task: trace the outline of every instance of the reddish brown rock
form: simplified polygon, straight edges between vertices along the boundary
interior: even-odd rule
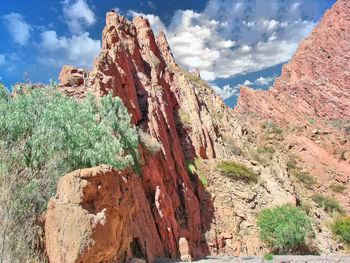
[[[348,213],[350,210],[350,195],[339,194],[331,190],[330,185],[340,182],[345,183],[349,182],[350,165],[341,158],[341,153],[350,148],[350,143],[348,139],[348,126],[350,115],[350,2],[346,0],[338,0],[331,9],[327,11],[319,25],[315,27],[310,35],[301,42],[290,62],[283,66],[281,77],[277,79],[269,91],[255,91],[247,87],[241,87],[241,92],[235,110],[255,124],[252,128],[257,134],[262,133],[261,126],[263,122],[270,119],[281,125],[284,130],[283,135],[284,141],[289,145],[287,154],[296,156],[299,161],[299,168],[315,177],[318,182],[317,191],[322,194],[335,197]],[[254,114],[261,120],[259,126],[252,117]],[[270,134],[266,134],[264,138],[273,139]]]
[[[163,247],[157,233],[157,229],[150,210],[147,199],[143,192],[141,183],[137,175],[130,173],[121,173],[108,166],[102,166],[96,168],[77,170],[61,178],[58,185],[56,196],[50,200],[47,210],[45,228],[47,253],[51,263],[72,262],[123,262],[132,257],[146,258],[151,261],[157,257],[164,255]]]
[[[79,86],[68,90],[61,85],[60,90],[68,95],[83,98],[88,91],[99,97],[111,92],[122,99],[126,107],[133,116],[133,123],[148,136],[140,136],[140,140],[151,136],[152,146],[145,141],[140,142],[141,162],[145,164],[141,167],[143,191],[147,198],[152,217],[157,227],[157,236],[161,241],[162,256],[166,256],[174,258],[193,259],[202,257],[209,252],[203,234],[209,224],[202,224],[201,215],[207,208],[200,208],[207,203],[201,202],[199,193],[203,190],[200,181],[193,175],[189,176],[186,167],[188,162],[192,161],[195,156],[211,157],[215,156],[215,150],[214,141],[218,139],[217,131],[212,130],[212,123],[208,108],[200,106],[202,98],[196,97],[205,91],[211,94],[210,99],[218,102],[225,109],[224,113],[229,111],[221,100],[207,87],[192,83],[188,78],[186,71],[182,71],[175,63],[164,34],[160,32],[159,38],[155,38],[150,28],[148,21],[140,17],[134,19],[133,23],[113,12],[108,12],[106,20],[106,26],[103,32],[103,48],[99,57],[95,60],[93,69],[89,77],[87,88],[83,89]],[[197,130],[184,130],[178,112],[180,107],[195,116],[196,123],[190,125]],[[203,221],[210,221],[211,213],[206,213],[207,217]],[[188,98],[192,100],[195,104],[188,102]],[[185,242],[187,248],[183,250]]]
[[[331,9],[327,11],[319,25],[315,27],[311,34],[301,42],[295,54],[289,63],[283,67],[281,77],[276,80],[273,87],[267,92],[259,91],[254,91],[246,87],[242,87],[236,110],[240,112],[244,112],[251,111],[260,114],[265,118],[270,118],[282,123],[291,122],[295,123],[303,120],[307,117],[320,117],[329,119],[350,118],[350,65],[349,61],[350,45],[350,3],[346,0],[339,0]]]

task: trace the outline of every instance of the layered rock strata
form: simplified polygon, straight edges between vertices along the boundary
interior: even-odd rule
[[[240,112],[245,112],[249,111],[261,114],[265,118],[270,118],[282,123],[291,122],[296,123],[305,120],[306,117],[320,117],[330,119],[336,119],[343,118],[350,119],[350,45],[350,3],[346,0],[338,0],[330,10],[327,10],[321,22],[315,27],[310,35],[300,43],[295,55],[293,57],[290,62],[283,66],[281,77],[276,80],[272,88],[268,92],[256,91],[242,86],[236,110]]]

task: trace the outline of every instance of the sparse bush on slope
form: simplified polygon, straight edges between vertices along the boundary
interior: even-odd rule
[[[217,169],[226,175],[227,177],[235,179],[242,180],[248,183],[250,182],[257,183],[258,181],[258,174],[253,171],[253,169],[246,166],[242,164],[234,162],[235,161],[222,161],[217,165]]]
[[[99,107],[95,98],[91,95],[81,102],[65,96],[57,91],[55,85],[40,89],[34,89],[26,94],[20,91],[16,91],[16,96],[11,96],[3,85],[0,85],[0,205],[1,226],[0,241],[4,245],[1,251],[1,262],[24,262],[29,259],[34,260],[32,250],[35,239],[35,221],[38,215],[46,209],[47,200],[55,194],[57,181],[60,176],[77,169],[91,167],[104,164],[113,166],[120,170],[137,164],[139,158],[138,147],[138,139],[136,131],[130,124],[131,118],[121,100],[110,95],[101,98]]]
[[[333,232],[341,241],[346,243],[346,244],[350,245],[350,216],[346,216],[338,219],[331,225],[331,228]]]
[[[337,201],[331,198],[324,196],[320,194],[315,194],[312,196],[312,200],[316,203],[327,212],[333,212],[331,213],[337,212],[344,215],[345,211]]]

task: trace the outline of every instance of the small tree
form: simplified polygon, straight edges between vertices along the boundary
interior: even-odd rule
[[[293,250],[298,251],[304,250],[306,246],[306,239],[312,232],[312,227],[311,222],[300,208],[287,204],[287,205],[275,207],[276,208],[262,210],[258,217],[258,225],[261,230],[260,238],[276,253],[282,254],[289,253]]]

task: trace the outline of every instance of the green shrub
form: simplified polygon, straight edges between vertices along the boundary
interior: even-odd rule
[[[271,121],[272,120],[268,120],[264,122],[262,126],[262,128],[267,130],[269,132],[272,127],[276,125],[275,122]]]
[[[340,218],[335,221],[334,224],[331,225],[332,232],[343,242],[350,244],[350,216],[345,216],[347,217]]]
[[[273,260],[273,254],[268,253],[270,254],[265,254],[264,257],[265,260]]]
[[[333,190],[332,191],[339,193],[343,193],[345,190],[346,188],[347,190],[346,186],[339,184],[333,184],[329,187]]]
[[[113,166],[118,169],[123,169],[134,166],[137,171],[139,158],[137,134],[135,128],[131,127],[131,117],[120,99],[111,95],[101,98],[98,105],[96,98],[89,94],[86,99],[79,102],[58,92],[55,84],[45,88],[35,88],[29,91],[22,92],[19,86],[16,91],[16,96],[10,95],[3,85],[0,85],[0,211],[1,221],[6,221],[6,228],[12,236],[1,235],[5,244],[4,249],[6,255],[14,255],[19,260],[28,256],[27,252],[32,250],[30,246],[34,243],[36,227],[34,223],[38,215],[46,209],[47,201],[55,194],[57,181],[60,176],[77,169],[92,167],[104,164]]]
[[[283,131],[274,121],[268,120],[267,122],[266,120],[262,126],[262,128],[266,129],[267,133],[276,134],[282,134],[283,132]]]
[[[295,172],[293,175],[300,181],[301,181],[306,188],[311,188],[315,183],[316,185],[317,181],[313,176],[308,173],[304,172]]]
[[[270,133],[275,134],[282,134],[283,133],[283,129],[279,128],[281,127],[275,126],[271,129]]]
[[[150,52],[149,56],[150,58],[150,63],[152,67],[158,67],[160,64],[161,63],[157,56],[152,53],[154,52]]]
[[[303,201],[301,206],[302,210],[304,210],[307,215],[310,215],[313,208],[313,203],[310,201]]]
[[[242,149],[239,147],[234,139],[225,135],[223,135],[222,138],[223,138],[223,142],[227,145],[231,152],[235,155],[241,156],[243,153]]]
[[[260,236],[262,241],[276,253],[282,254],[289,253],[291,250],[300,251],[304,249],[306,245],[306,241],[312,232],[312,227],[311,222],[300,208],[288,204],[283,206],[279,206],[272,209],[266,209],[261,211],[258,215],[258,225],[261,229]]]
[[[344,210],[336,200],[329,198],[319,194],[316,194],[312,196],[312,200],[325,210],[327,212],[332,212],[336,211],[340,213],[340,214],[344,214],[345,212]]]
[[[198,158],[195,158],[194,160],[194,164],[197,169],[199,168],[200,164],[200,162]]]
[[[202,176],[200,176],[200,180],[203,186],[207,186],[208,184],[207,178],[206,178]]]
[[[258,175],[254,172],[252,168],[249,168],[242,164],[237,163],[233,161],[222,161],[217,165],[217,169],[223,173],[227,176],[231,178],[242,180],[246,182],[252,182],[257,183],[258,181]]]
[[[190,172],[190,173],[194,174],[196,172],[196,168],[194,164],[190,163],[188,165],[188,169]]]

